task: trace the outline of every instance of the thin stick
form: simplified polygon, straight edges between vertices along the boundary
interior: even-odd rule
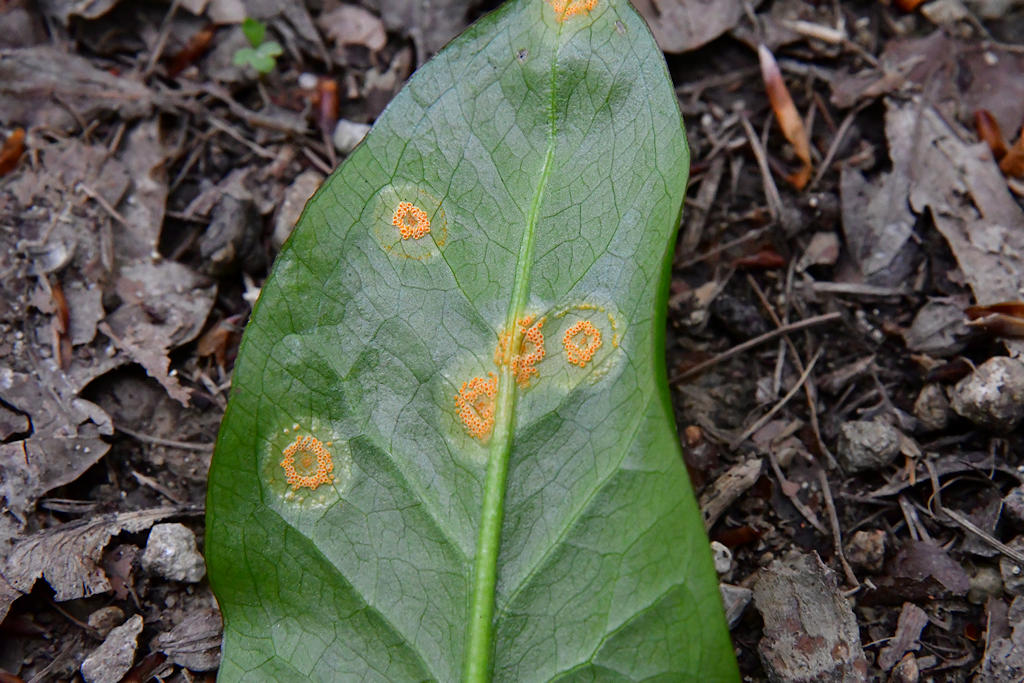
[[[164,49],[170,33],[172,24],[172,20],[180,4],[180,0],[173,0],[173,1],[162,22],[156,45],[150,55],[145,68],[143,72],[143,76],[148,76],[152,73],[157,62],[161,56]]]
[[[996,539],[972,522],[967,518],[954,510],[943,507],[940,502],[938,509],[949,517],[960,526],[978,536],[981,540],[990,545],[1018,564],[1024,570],[1024,555]]]
[[[822,355],[823,349],[819,349],[815,354],[798,380],[785,396],[773,406],[773,408],[747,428],[741,435],[730,443],[730,449],[734,449],[759,429],[773,417],[800,389],[809,376],[819,358]]]
[[[837,461],[824,443],[821,434],[815,398],[815,391],[810,380],[804,386],[812,429],[819,449],[825,453],[830,464],[836,467]],[[774,310],[766,296],[752,276],[748,274],[746,278],[763,306],[777,327],[782,327],[783,323]],[[786,334],[783,338],[789,350],[791,358],[798,372],[803,373],[804,365],[795,345]]]
[[[186,442],[161,438],[140,433],[126,428],[122,426],[115,426],[116,430],[125,434],[141,442],[198,452],[210,452],[214,449],[214,444],[208,444],[192,442]]]
[[[778,189],[771,174],[765,150],[748,119],[744,116],[739,119],[747,135],[750,146],[761,172],[764,190],[772,218],[777,221],[781,218],[782,202]]]
[[[828,533],[824,526],[810,508],[799,499],[798,491],[793,491],[791,487],[796,486],[787,479],[782,472],[773,449],[769,448],[767,451],[767,456],[772,469],[779,482],[782,493],[788,498],[791,503],[804,518],[816,529],[824,535]]]
[[[715,247],[705,252],[680,263],[676,264],[677,268],[683,269],[706,260],[734,247],[756,239],[762,236],[769,229],[766,227],[762,227],[750,231],[738,238]]]
[[[683,380],[688,379],[701,373],[705,370],[749,349],[776,338],[794,331],[830,322],[843,316],[840,312],[833,312],[809,318],[782,326],[738,345],[712,358],[673,376],[670,381],[674,383]]]
[[[860,583],[845,557],[838,518],[825,469],[818,469],[819,482],[822,488],[833,536],[835,551],[839,559],[848,583],[852,587],[859,587]]]
[[[856,116],[867,106],[866,103],[857,107],[847,114],[836,133],[830,146],[814,177],[807,188],[808,191],[813,190],[822,179],[830,167],[839,149],[854,121]]]

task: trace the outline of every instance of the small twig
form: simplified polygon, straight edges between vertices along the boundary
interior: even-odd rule
[[[769,167],[766,152],[748,119],[743,115],[740,120],[747,135],[750,146],[761,172],[765,195],[768,202],[769,211],[773,219],[777,221],[781,218],[782,210],[782,200]]]
[[[322,172],[327,175],[329,175],[333,172],[333,168],[311,150],[308,146],[304,146],[302,149],[303,154]]]
[[[917,541],[932,541],[931,537],[927,530],[921,523],[915,508],[905,496],[900,495],[898,499],[898,503],[906,521],[908,526],[908,530],[912,538]]]
[[[709,368],[722,362],[749,349],[776,338],[787,333],[833,321],[841,317],[841,312],[833,312],[809,318],[782,326],[738,345],[709,359],[673,376],[670,381],[673,383],[681,381],[697,375]]]
[[[157,41],[144,69],[143,76],[147,77],[151,74],[165,47],[172,27],[172,21],[180,4],[180,0],[173,0],[162,22]]]
[[[697,193],[696,202],[689,202],[691,210],[680,240],[679,252],[689,254],[697,247],[700,242],[707,219],[710,207],[718,191],[725,166],[725,157],[720,155],[713,158]]]
[[[267,149],[249,140],[243,135],[232,129],[232,127],[211,114],[208,118],[209,123],[248,148],[261,158],[270,159],[277,159],[278,155]]]
[[[170,501],[179,505],[185,505],[186,503],[161,484],[153,479],[132,469],[132,474],[136,481],[143,485],[151,488],[169,499]]]
[[[827,475],[823,468],[818,468],[818,477],[822,490],[832,532],[836,555],[839,559],[848,583],[852,587],[859,587],[860,583],[848,562],[845,556],[839,522]]]
[[[893,287],[856,283],[828,282],[810,281],[799,283],[798,288],[808,288],[817,293],[848,294],[846,295],[873,297],[893,297],[910,296],[913,292],[907,288]]]
[[[837,461],[825,444],[821,436],[815,396],[816,392],[811,381],[809,380],[804,385],[811,425],[819,450],[824,453],[832,466],[838,466]],[[782,327],[783,323],[774,310],[766,296],[752,276],[748,274],[747,279],[762,305],[773,321],[777,328]],[[799,353],[789,336],[785,335],[783,339],[789,350],[791,358],[797,371],[801,373],[805,370]]]
[[[771,467],[775,475],[779,482],[781,491],[802,516],[816,529],[824,535],[828,533],[824,526],[811,509],[800,500],[798,493],[799,486],[788,480],[782,472],[777,460],[774,450],[770,448],[767,451],[767,456]]]
[[[854,121],[856,116],[866,107],[868,103],[862,103],[847,114],[834,136],[831,144],[815,175],[807,187],[808,191],[813,190],[823,178],[829,169],[838,151]]]
[[[198,452],[210,452],[215,448],[213,444],[177,441],[148,435],[133,431],[122,426],[115,426],[116,430],[129,436],[141,442]]]
[[[752,241],[759,238],[770,229],[767,227],[761,227],[750,231],[738,238],[728,242],[719,245],[703,253],[675,265],[678,269],[683,269],[704,261],[732,248],[741,244]]]
[[[756,421],[749,427],[738,437],[729,444],[730,448],[734,449],[759,429],[773,417],[800,389],[806,381],[818,360],[822,354],[823,349],[819,349],[815,354],[798,380],[782,399],[775,404],[772,409]]]
[[[101,195],[82,182],[78,182],[77,186],[82,192],[95,201],[112,217],[123,226],[129,227],[126,219]]]
[[[1024,570],[1024,554],[1006,545],[993,537],[964,516],[952,509],[946,508],[939,503],[937,506],[939,511],[947,515],[955,522],[963,528],[978,536],[981,540],[996,549],[1015,562]]]

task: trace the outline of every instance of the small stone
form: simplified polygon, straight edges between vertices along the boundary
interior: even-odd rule
[[[891,683],[916,683],[919,681],[920,673],[917,660],[913,653],[908,652],[893,669],[890,676]]]
[[[137,647],[137,638],[143,627],[143,618],[136,614],[120,626],[113,629],[99,647],[83,661],[80,670],[86,683],[116,683],[122,679],[133,664]]]
[[[850,538],[845,549],[847,560],[855,567],[872,572],[877,572],[881,570],[885,559],[886,531],[879,529],[858,530]]]
[[[89,626],[97,631],[101,637],[106,637],[113,628],[123,623],[125,618],[124,612],[117,606],[112,605],[96,610],[90,614],[87,622]]]
[[[722,583],[720,588],[724,609],[727,619],[729,630],[735,627],[751,600],[753,593],[751,589],[740,586]]]
[[[840,462],[847,472],[875,471],[889,464],[900,453],[900,432],[894,427],[882,421],[873,420],[869,421],[850,421],[841,425],[837,451]]]
[[[1000,560],[1000,568],[1003,584],[1007,592],[1013,595],[1020,596],[1024,595],[1024,567],[1008,557],[1004,556]],[[1024,553],[1024,536],[1019,536],[1007,544],[1011,549]]]
[[[1003,581],[1000,572],[993,567],[982,566],[978,568],[970,578],[970,586],[967,597],[969,602],[979,605],[983,604],[991,597],[1001,595],[1003,588]]]
[[[178,522],[153,525],[141,560],[142,566],[148,571],[172,580],[194,583],[202,579],[205,574],[205,565],[203,557],[198,551],[194,534],[191,530]]]
[[[866,681],[868,668],[855,615],[849,602],[839,590],[835,573],[824,565],[817,555],[801,555],[786,563],[777,561],[759,571],[753,587],[753,600],[764,621],[763,635],[757,646],[768,680],[775,682],[800,683],[816,683],[820,681]]]
[[[716,572],[721,576],[729,573],[732,569],[733,557],[729,548],[723,544],[717,541],[712,541],[710,545]]]
[[[371,126],[367,124],[350,121],[345,119],[340,119],[337,124],[333,136],[333,142],[336,149],[343,154],[347,155],[353,151],[370,130]]]
[[[1013,429],[1024,417],[1024,362],[1008,357],[994,357],[983,363],[970,375],[958,382],[952,393],[951,403],[954,410],[977,425],[1005,432]]]
[[[923,387],[916,400],[913,407],[913,412],[920,422],[924,431],[938,431],[946,428],[952,413],[950,403],[942,387],[938,384],[930,383]]]
[[[1024,486],[1018,486],[1010,491],[1003,499],[1003,511],[1010,520],[1019,526],[1024,526]]]

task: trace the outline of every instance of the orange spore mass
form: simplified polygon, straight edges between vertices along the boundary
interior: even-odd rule
[[[463,423],[466,430],[470,435],[483,441],[488,439],[494,426],[495,401],[497,392],[497,379],[494,373],[488,373],[488,380],[481,377],[475,377],[468,381],[463,383],[455,399],[456,412]]]
[[[399,229],[402,240],[419,239],[430,232],[430,220],[425,211],[411,203],[403,201],[399,203],[393,216],[392,224]]]
[[[579,14],[587,14],[596,7],[598,0],[547,0],[555,12],[558,21],[561,22],[572,16]]]
[[[282,452],[284,457],[280,464],[285,472],[288,483],[294,491],[304,487],[316,490],[320,485],[333,482],[334,478],[332,474],[334,466],[331,454],[321,441],[311,436],[300,436]],[[299,458],[299,466],[303,473],[298,472],[295,467],[297,454]]]
[[[499,339],[499,344],[495,352],[495,363],[499,365],[509,364],[519,386],[524,388],[529,386],[530,381],[533,376],[538,375],[538,369],[534,366],[545,358],[544,336],[541,329],[546,319],[542,318],[534,324],[534,316],[526,316],[518,321],[522,334],[522,341],[518,354],[511,354],[509,348],[512,334],[508,332],[502,334]]]
[[[577,365],[583,369],[602,345],[602,336],[600,331],[587,320],[580,320],[567,329],[563,338],[563,343],[569,363]],[[575,341],[577,336],[582,336],[580,342]]]

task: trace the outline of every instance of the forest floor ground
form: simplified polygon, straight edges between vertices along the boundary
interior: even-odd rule
[[[913,3],[708,0],[682,4],[639,1],[664,51],[688,129],[693,165],[668,298],[667,368],[688,467],[718,555],[741,670],[747,679],[816,677],[814,667],[857,668],[861,654],[871,680],[1019,680],[1024,673],[1024,524],[1024,364],[1024,200],[1024,3],[1009,0]],[[275,255],[307,199],[423,61],[495,3],[319,0],[181,0],[145,3],[6,0],[0,6],[0,242],[0,564],[9,583],[0,586],[0,676],[4,680],[69,680],[115,625],[137,615],[138,642],[126,680],[196,680],[214,676],[221,630],[215,601],[189,544],[193,535],[202,553],[206,476],[242,329]],[[263,78],[233,60],[248,43],[239,23],[248,15],[260,19],[284,50]],[[174,567],[143,561],[152,525],[183,523]],[[815,635],[795,642],[774,625]]]

